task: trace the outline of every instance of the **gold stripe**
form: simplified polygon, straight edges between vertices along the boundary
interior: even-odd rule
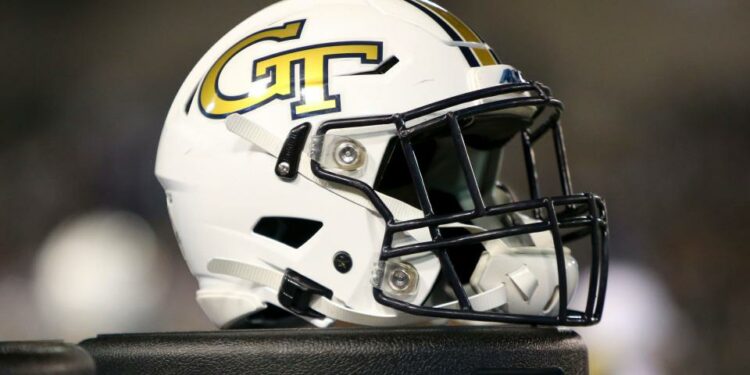
[[[470,42],[484,43],[475,32],[457,17],[445,9],[440,7],[433,3],[420,1],[420,3],[426,6],[442,18],[452,26],[465,41]],[[483,66],[491,65],[495,65],[499,63],[488,49],[482,48],[471,48],[477,58]]]

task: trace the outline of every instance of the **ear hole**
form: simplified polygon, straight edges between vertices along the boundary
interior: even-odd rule
[[[306,219],[290,217],[263,217],[257,223],[253,229],[255,233],[277,241],[294,248],[299,248],[316,234],[322,226],[322,222]]]

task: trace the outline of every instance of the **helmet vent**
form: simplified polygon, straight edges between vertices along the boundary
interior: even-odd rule
[[[253,232],[282,243],[293,248],[299,248],[315,235],[319,231],[323,224],[318,221],[306,219],[290,217],[262,217],[253,228]]]

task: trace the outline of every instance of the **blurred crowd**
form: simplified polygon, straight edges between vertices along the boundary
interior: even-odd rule
[[[725,0],[585,2],[473,1],[447,0],[440,2],[472,26],[495,50],[502,61],[521,68],[526,78],[545,82],[566,105],[565,133],[575,190],[599,192],[608,202],[611,220],[612,285],[601,325],[580,331],[591,348],[591,368],[597,373],[626,374],[675,373],[748,373],[750,364],[746,351],[750,342],[750,285],[747,280],[750,253],[745,248],[750,217],[750,127],[746,126],[750,108],[746,102],[750,94],[750,2]],[[173,238],[161,188],[152,173],[162,121],[181,82],[198,59],[224,32],[272,1],[155,1],[147,2],[44,1],[0,3],[0,40],[4,53],[0,65],[0,340],[58,338],[75,341],[103,332],[212,329],[194,301],[195,286]]]

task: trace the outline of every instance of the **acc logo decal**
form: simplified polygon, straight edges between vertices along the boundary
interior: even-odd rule
[[[504,69],[501,76],[500,81],[501,84],[506,83],[518,83],[527,82],[523,78],[518,70],[514,69]]]
[[[223,118],[233,113],[245,113],[275,100],[283,100],[298,97],[295,88],[298,82],[302,92],[299,99],[291,103],[291,115],[293,119],[340,111],[340,96],[328,93],[328,61],[337,58],[359,58],[362,64],[379,64],[382,59],[382,42],[362,41],[353,41],[319,44],[292,49],[256,59],[252,67],[252,82],[270,77],[270,82],[260,90],[254,90],[245,94],[232,96],[222,93],[218,86],[219,78],[223,69],[233,57],[246,48],[263,41],[272,41],[281,42],[300,38],[305,21],[299,20],[286,23],[282,26],[262,30],[246,37],[226,51],[213,65],[209,70],[200,86],[198,98],[199,106],[204,115],[211,118]],[[295,75],[299,65],[300,77]]]

